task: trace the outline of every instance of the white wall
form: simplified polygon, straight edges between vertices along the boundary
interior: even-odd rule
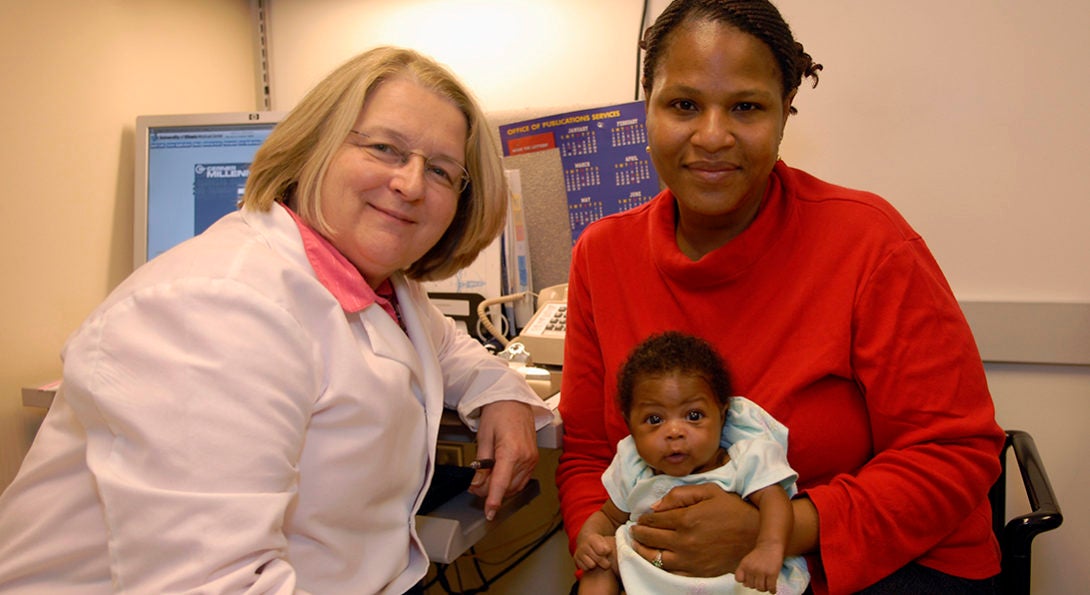
[[[407,46],[429,54],[456,71],[490,111],[568,104],[572,102],[604,103],[634,100],[635,43],[640,28],[640,2],[632,0],[471,0],[418,0],[394,3],[383,0],[271,0],[269,12],[272,109],[290,109],[311,86],[346,59],[368,48],[388,44]]]
[[[818,88],[801,88],[782,149],[785,160],[831,181],[874,191],[888,198],[926,238],[961,300],[1067,302],[1090,302],[1090,233],[1090,199],[1079,174],[1090,149],[1090,85],[1082,74],[1090,50],[1090,13],[1080,0],[998,1],[778,0],[797,37],[824,68]],[[378,0],[270,0],[273,108],[288,109],[322,75],[355,53],[385,43],[415,47],[446,63],[477,92],[487,111],[624,102],[634,99],[636,53],[642,3],[636,0],[492,0],[385,2]],[[988,375],[1001,425],[1033,432],[1066,512],[1064,526],[1036,540],[1034,587],[1036,593],[1080,592],[1090,580],[1080,552],[1090,551],[1090,520],[1080,504],[1090,498],[1080,427],[1090,416],[1090,367],[988,365]],[[667,0],[651,0],[650,18],[661,12]],[[1010,508],[1017,513],[1021,494],[1012,491]]]
[[[1090,13],[1076,0],[1050,0],[1029,4],[1015,1],[889,2],[781,0],[778,4],[807,50],[825,67],[816,90],[804,84],[795,103],[801,113],[791,122],[781,151],[789,162],[833,181],[878,192],[894,203],[927,239],[961,299],[1027,301],[1090,302],[1090,236],[1082,232],[1090,216],[1088,193],[1078,176],[1084,156],[1090,153],[1090,114],[1083,107],[1090,99],[1090,88],[1079,74],[1090,51]],[[321,77],[350,56],[376,45],[390,43],[418,48],[450,66],[473,88],[488,111],[629,101],[633,100],[641,2],[634,0],[505,0],[385,2],[381,0],[270,0],[272,108],[288,109]],[[653,0],[649,13],[652,18],[665,7],[665,0]]]
[[[1090,52],[1090,10],[1079,0],[1048,0],[1030,3],[1007,0],[892,2],[781,0],[780,5],[809,51],[826,66],[817,89],[800,89],[799,116],[788,128],[784,152],[787,159],[840,183],[872,190],[886,196],[927,239],[961,299],[1090,302],[1090,239],[1085,232],[1090,216],[1089,194],[1080,175],[1090,148],[1089,86],[1081,75]]]

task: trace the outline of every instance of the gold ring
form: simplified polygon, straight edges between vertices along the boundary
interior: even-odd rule
[[[662,554],[662,550],[659,550],[654,560],[651,561],[652,565],[659,569],[663,568]]]

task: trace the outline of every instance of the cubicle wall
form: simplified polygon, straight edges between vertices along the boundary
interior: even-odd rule
[[[572,236],[568,221],[567,198],[559,149],[552,149],[503,158],[505,169],[519,170],[531,263],[532,283],[535,291],[549,286],[567,282]],[[499,128],[505,125],[593,107],[583,105],[552,108],[532,108],[488,113],[490,127],[498,148],[502,146]]]

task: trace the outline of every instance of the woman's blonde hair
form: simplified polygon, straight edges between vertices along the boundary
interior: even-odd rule
[[[386,80],[406,77],[453,103],[465,116],[468,129],[465,150],[469,186],[461,193],[453,221],[438,242],[425,254],[403,272],[409,277],[420,281],[446,278],[472,263],[480,252],[498,236],[506,220],[507,189],[499,155],[480,108],[473,96],[444,66],[412,50],[380,46],[353,58],[319,82],[273,131],[256,153],[252,163],[242,203],[242,208],[266,211],[276,202],[283,202],[320,233],[329,236],[331,228],[321,215],[321,187],[330,163],[356,121],[367,97]]]

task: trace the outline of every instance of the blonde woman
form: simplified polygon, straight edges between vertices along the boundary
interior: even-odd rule
[[[433,61],[409,50],[381,47],[354,58],[318,84],[273,132],[255,157],[241,210],[140,268],[104,301],[65,345],[63,384],[20,473],[0,500],[0,590],[6,593],[219,592],[401,593],[418,590],[428,564],[414,528],[414,516],[430,479],[439,421],[444,406],[452,408],[478,433],[478,455],[496,460],[494,468],[477,472],[471,490],[486,498],[486,514],[493,515],[505,495],[524,486],[537,460],[534,427],[548,422],[549,413],[520,377],[461,332],[430,303],[418,280],[447,277],[469,262],[498,235],[505,216],[505,191],[500,163],[478,105],[450,73]]]

